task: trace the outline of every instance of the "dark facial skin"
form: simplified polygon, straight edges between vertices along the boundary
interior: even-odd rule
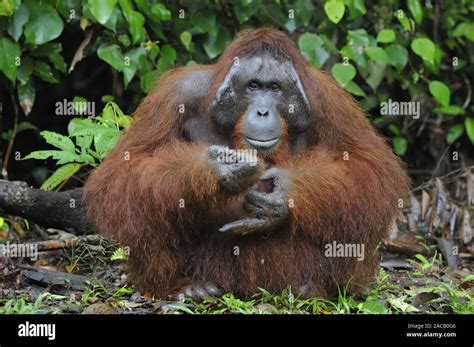
[[[240,134],[249,147],[262,151],[269,151],[276,147],[280,140],[283,132],[283,122],[286,122],[290,136],[300,133],[307,129],[311,121],[309,104],[299,79],[291,63],[278,61],[268,55],[240,60],[231,68],[219,90],[211,106],[211,116],[221,129],[230,132],[241,118]]]

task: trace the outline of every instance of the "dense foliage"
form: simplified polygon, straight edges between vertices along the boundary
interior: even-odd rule
[[[418,0],[382,0],[375,3],[363,0],[297,1],[273,0],[202,1],[90,0],[0,0],[0,72],[2,94],[10,112],[4,114],[2,140],[5,172],[10,157],[16,134],[22,130],[35,128],[31,123],[21,121],[43,101],[36,97],[38,90],[44,83],[66,85],[68,75],[84,62],[84,57],[97,56],[101,64],[88,67],[91,75],[105,63],[114,78],[111,85],[99,87],[91,82],[86,88],[100,88],[106,98],[92,102],[103,102],[113,110],[115,118],[124,115],[117,105],[129,110],[131,101],[120,98],[120,90],[129,90],[137,101],[149,91],[157,77],[174,66],[213,62],[238,32],[247,28],[270,26],[287,31],[294,39],[303,54],[313,66],[330,71],[338,82],[358,99],[380,129],[392,138],[394,149],[412,165],[424,165],[420,156],[437,161],[443,152],[452,146],[467,154],[474,139],[474,126],[471,79],[473,75],[474,3],[469,0],[450,1]],[[61,178],[70,177],[84,164],[94,165],[102,159],[126,125],[107,121],[106,109],[102,118],[81,122],[69,119],[69,133],[65,136],[43,131],[45,139],[60,150],[32,154],[30,158],[43,159],[51,157],[68,166]],[[395,116],[383,111],[383,103],[392,101],[396,103],[419,102],[421,113]],[[77,126],[88,126],[88,130],[77,135]],[[61,182],[57,176],[54,184],[48,183],[45,187],[51,189]],[[73,90],[70,100],[77,96]]]

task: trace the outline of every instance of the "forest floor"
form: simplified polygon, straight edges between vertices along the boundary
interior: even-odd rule
[[[84,243],[76,246],[39,253],[41,258],[33,262],[22,258],[0,258],[0,313],[66,314],[91,313],[132,313],[137,314],[188,313],[211,314],[238,313],[258,314],[263,313],[290,314],[401,313],[474,313],[474,267],[471,261],[464,261],[455,269],[443,267],[440,254],[436,254],[431,258],[394,256],[384,251],[381,260],[380,272],[366,291],[358,294],[347,295],[342,287],[338,296],[329,300],[319,298],[299,299],[292,294],[290,288],[278,294],[272,294],[263,290],[249,301],[243,301],[229,293],[220,298],[211,298],[199,303],[189,299],[184,302],[158,300],[146,294],[137,293],[132,286],[127,285],[125,249],[98,237],[95,245]]]
[[[229,293],[219,298],[211,298],[199,303],[189,299],[184,302],[159,300],[146,293],[138,293],[127,282],[126,268],[127,256],[125,248],[95,235],[76,236],[60,230],[44,229],[20,218],[12,217],[7,221],[0,217],[0,246],[7,244],[36,245],[37,259],[32,260],[24,257],[0,257],[0,313],[136,313],[195,313],[210,314],[233,313],[322,314],[407,313],[411,314],[474,313],[474,166],[453,172],[440,178],[434,178],[416,188],[400,213],[379,250],[381,257],[379,274],[365,292],[354,294],[347,294],[344,288],[340,288],[339,295],[329,300],[320,298],[302,299],[294,296],[289,287],[281,293],[269,293],[263,289],[250,300],[243,301]]]

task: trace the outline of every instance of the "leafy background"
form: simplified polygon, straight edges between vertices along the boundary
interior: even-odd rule
[[[236,33],[244,29],[268,26],[284,30],[294,39],[302,53],[312,65],[331,72],[336,80],[357,98],[377,128],[390,139],[395,151],[404,158],[415,181],[448,172],[473,160],[474,125],[471,81],[473,76],[474,6],[473,1],[381,0],[376,3],[362,0],[308,1],[258,0],[214,1],[75,0],[0,0],[0,59],[1,127],[2,175],[11,179],[21,179],[48,189],[61,188],[67,178],[74,177],[68,184],[78,186],[88,169],[101,161],[131,120],[125,115],[131,113],[159,76],[175,66],[214,62]],[[95,101],[97,114],[104,110],[99,118],[94,120],[55,115],[55,102],[64,100]],[[421,103],[421,118],[380,115],[380,103],[389,100],[401,102],[416,101]],[[34,153],[28,156],[42,161],[22,160],[30,151],[47,149],[44,140],[56,148]]]

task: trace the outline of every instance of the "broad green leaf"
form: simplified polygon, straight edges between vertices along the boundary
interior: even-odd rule
[[[48,57],[51,62],[56,69],[63,73],[65,73],[67,69],[67,66],[64,59],[62,55],[58,53],[53,53],[48,56]]]
[[[413,29],[411,24],[410,21],[406,15],[403,10],[399,9],[394,14],[394,16],[398,19],[402,26],[405,30],[411,32]]]
[[[30,19],[26,24],[24,32],[26,43],[30,43],[40,45],[55,39],[62,33],[64,25],[60,17],[54,8],[47,4],[42,4],[38,6],[29,7]]]
[[[474,41],[474,22],[462,22],[454,29],[453,34],[454,37],[458,37],[465,36],[468,40],[473,41]]]
[[[406,139],[402,137],[397,136],[393,138],[393,146],[395,151],[398,155],[402,156],[406,153],[408,145]]]
[[[389,58],[389,63],[393,66],[398,70],[402,70],[406,65],[408,61],[408,51],[402,46],[397,44],[393,44],[391,45],[386,47],[385,50],[386,53]]]
[[[124,56],[125,62],[123,71],[124,75],[125,86],[127,87],[128,83],[132,80],[141,64],[139,59],[146,59],[146,49],[143,47],[139,47],[131,50],[125,53]]]
[[[18,8],[20,6],[21,0],[2,0],[0,3],[0,16],[11,16]]]
[[[23,28],[24,26],[27,22],[29,18],[29,12],[27,7],[26,4],[21,4],[17,11],[16,10],[10,22],[8,28],[8,33],[13,37],[15,41],[18,41],[23,32]]]
[[[364,29],[357,29],[355,30],[350,30],[348,31],[347,40],[349,45],[368,45],[370,40],[367,31]]]
[[[252,16],[256,15],[257,12],[261,6],[262,6],[261,1],[235,1],[234,4],[233,9],[236,16],[240,24],[247,22]],[[270,7],[270,4],[266,6],[268,11]]]
[[[384,29],[378,33],[376,41],[382,43],[389,43],[395,41],[396,36],[394,31],[390,29]]]
[[[108,21],[112,14],[115,6],[117,2],[117,0],[88,0],[89,7],[92,14],[98,21],[100,24],[104,24]]]
[[[145,41],[146,37],[146,34],[144,28],[145,20],[144,16],[140,13],[136,11],[132,11],[128,17],[126,17],[129,24],[129,30],[132,36],[132,41],[134,44],[139,43]]]
[[[375,91],[384,78],[386,70],[386,64],[373,60],[368,60],[366,69],[362,70],[361,74],[369,86]]]
[[[367,312],[379,314],[388,313],[388,311],[384,306],[383,304],[378,301],[372,299],[372,300],[367,299],[362,305],[361,308],[365,311]]]
[[[474,118],[472,117],[467,117],[464,124],[465,126],[466,132],[472,144],[473,143],[474,145]]]
[[[428,61],[432,61],[434,60],[435,50],[435,46],[433,42],[429,39],[427,38],[417,38],[411,42],[411,49],[412,49],[414,53],[421,57],[423,59]]]
[[[448,132],[446,136],[446,142],[449,144],[451,144],[461,137],[464,131],[464,124],[463,126],[462,122],[451,127]]]
[[[353,81],[351,81],[346,84],[345,89],[354,95],[363,97],[367,97],[366,93],[360,88],[358,84],[357,84]]]
[[[440,113],[450,115],[457,115],[464,114],[464,109],[461,107],[457,105],[448,105],[450,106],[437,107],[433,109],[433,112],[438,113]]]
[[[188,51],[189,51],[190,45],[192,40],[192,36],[190,32],[187,31],[183,31],[180,35],[180,39],[183,44]]]
[[[21,49],[19,44],[6,37],[0,37],[0,69],[5,75],[8,78],[13,82],[15,82],[17,75],[17,62],[21,55]]]
[[[20,84],[18,87],[18,98],[22,109],[25,114],[25,115],[29,115],[31,111],[34,104],[36,94],[35,91],[35,87],[33,81],[34,80],[30,78],[28,82],[24,84]]]
[[[324,5],[324,9],[326,14],[330,20],[332,22],[336,24],[342,19],[344,15],[345,9],[344,3],[340,2],[326,2]]]
[[[396,136],[397,136],[400,134],[400,130],[399,127],[394,124],[390,124],[387,129],[393,134]]]
[[[30,57],[26,57],[22,59],[21,60],[21,64],[18,68],[18,70],[17,77],[21,85],[23,85],[27,83],[30,79],[31,74],[33,70],[33,61]]]
[[[306,32],[299,37],[298,42],[299,49],[303,52],[308,53],[312,52],[318,47],[322,46],[323,42],[321,38],[317,35],[313,33]]]
[[[222,53],[227,44],[233,39],[230,33],[226,28],[222,28],[215,37],[209,36],[203,45],[205,51],[209,58],[213,59]]]
[[[421,24],[421,23],[423,19],[423,9],[420,3],[420,0],[408,0],[407,3],[407,5],[414,19],[417,24]]]
[[[339,63],[332,66],[332,74],[336,80],[337,81],[338,81],[341,86],[345,87],[356,75],[356,70],[353,65],[349,64],[346,65],[344,64]]]
[[[216,36],[217,32],[217,26],[216,21],[215,12],[209,11],[201,11],[203,12],[198,12],[194,14],[191,18],[192,22],[196,29],[203,33],[207,33],[212,36]]]
[[[438,103],[445,107],[449,106],[450,102],[450,91],[448,87],[443,82],[437,81],[431,81],[429,85],[429,89],[430,93],[434,96]]]
[[[310,0],[297,0],[295,8],[296,14],[297,19],[306,27],[309,23],[315,11],[314,3]]]
[[[50,83],[57,83],[60,81],[59,80],[55,75],[52,70],[50,66],[45,62],[37,60],[34,63],[33,73],[37,76],[46,81]]]
[[[381,62],[385,64],[389,64],[389,58],[384,50],[380,47],[367,47],[365,50],[366,54],[373,60]]]
[[[75,96],[72,101],[74,109],[74,111],[78,114],[84,114],[86,110],[87,102],[88,102],[86,98],[79,96]]]
[[[300,50],[305,58],[313,65],[319,68],[326,62],[330,55],[329,52],[322,47],[324,43],[320,37],[315,34],[307,32],[300,36],[298,40],[298,45]]]
[[[140,76],[140,86],[144,93],[148,94],[155,84],[156,81],[159,75],[159,71],[154,70],[144,74]]]
[[[166,21],[171,20],[171,12],[162,4],[156,4],[151,7],[151,12],[158,20],[162,21]]]
[[[361,16],[366,14],[367,10],[364,3],[364,0],[344,0],[344,4],[348,7],[349,11],[349,19],[353,20]]]
[[[122,71],[124,67],[124,56],[123,56],[119,46],[115,44],[110,45],[104,43],[98,48],[97,53],[99,58],[106,62],[117,70]]]
[[[54,132],[48,131],[43,131],[39,134],[44,138],[46,142],[54,146],[67,152],[71,152],[74,153],[75,151],[75,146],[71,139],[68,137]]]
[[[81,168],[81,164],[67,164],[60,167],[41,185],[41,189],[48,191],[52,190],[58,186],[63,182],[75,174]]]

